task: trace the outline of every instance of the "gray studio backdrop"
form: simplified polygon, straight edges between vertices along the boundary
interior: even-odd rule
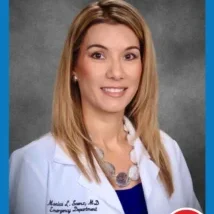
[[[179,144],[183,152],[186,159],[192,175],[195,189],[201,204],[204,208],[204,188],[205,184],[204,179],[204,147],[205,143],[204,128],[204,9],[204,0],[179,0],[175,1],[167,0],[130,0],[129,2],[139,9],[142,13],[151,29],[157,53],[158,68],[160,83],[160,110],[159,115],[161,128],[175,139]],[[10,152],[27,144],[50,130],[50,121],[52,98],[52,94],[56,72],[61,52],[68,28],[74,17],[81,8],[92,1],[88,0],[36,0],[10,0],[10,37]]]

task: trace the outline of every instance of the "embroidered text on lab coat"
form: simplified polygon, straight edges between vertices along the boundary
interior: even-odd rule
[[[48,204],[47,205],[49,208],[49,212],[52,213],[56,213],[63,214],[68,213],[68,214],[72,212],[78,212],[78,213],[86,211],[98,211],[99,202],[98,200],[94,200],[90,199],[90,200],[86,202],[87,201],[80,201],[74,200],[72,201],[68,200],[64,202],[60,201],[49,200]]]

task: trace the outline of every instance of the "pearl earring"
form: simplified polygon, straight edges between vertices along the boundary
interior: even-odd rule
[[[74,82],[77,82],[78,80],[77,76],[75,74],[73,77]]]

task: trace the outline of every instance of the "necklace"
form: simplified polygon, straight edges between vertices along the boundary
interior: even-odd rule
[[[139,178],[139,170],[137,164],[134,148],[133,144],[132,146],[132,150],[130,152],[130,159],[133,164],[129,169],[127,173],[125,172],[120,172],[117,174],[116,175],[116,170],[114,165],[113,164],[109,162],[104,160],[104,151],[96,146],[95,147],[95,148],[100,159],[103,160],[104,166],[107,172],[107,176],[108,176],[112,177],[115,181],[116,185],[121,188],[125,187],[129,185],[131,181],[137,181]],[[129,135],[129,133],[124,123],[124,129]]]

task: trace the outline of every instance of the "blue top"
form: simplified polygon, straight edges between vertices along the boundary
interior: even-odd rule
[[[148,214],[147,209],[146,202],[144,196],[142,185],[140,182],[139,184],[135,186],[132,188],[124,190],[116,190],[116,192],[124,210],[125,214]]]

